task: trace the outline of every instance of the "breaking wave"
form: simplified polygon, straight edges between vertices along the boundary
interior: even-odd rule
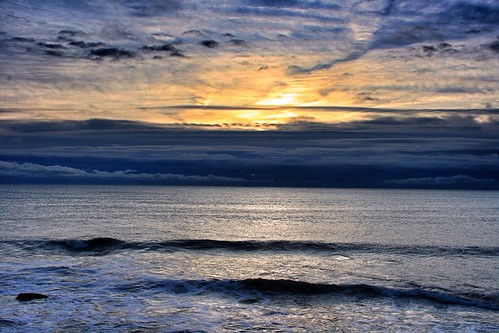
[[[401,245],[358,243],[330,243],[324,242],[279,240],[269,241],[255,241],[251,240],[235,241],[200,239],[187,239],[150,242],[139,242],[127,241],[106,237],[99,237],[85,240],[79,239],[20,241],[6,241],[0,243],[13,243],[24,247],[51,250],[64,250],[72,252],[82,252],[105,253],[121,250],[162,251],[180,251],[184,250],[195,251],[215,251],[252,252],[277,252],[340,253],[386,253],[441,256],[452,255],[464,255],[497,256],[499,252],[499,247],[477,247],[473,246],[465,247],[424,246],[414,245]]]
[[[451,305],[472,306],[486,309],[499,310],[499,300],[497,296],[465,293],[461,294],[448,291],[426,289],[422,287],[400,288],[389,287],[366,284],[335,284],[313,283],[284,279],[278,280],[257,278],[233,280],[159,280],[120,284],[115,287],[121,291],[138,292],[151,289],[179,294],[195,294],[209,292],[213,292],[225,294],[235,294],[239,296],[250,295],[253,302],[258,302],[259,298],[254,298],[254,292],[259,292],[265,297],[284,295],[298,296],[309,295],[339,295],[352,296],[402,298],[429,301],[435,303]],[[249,299],[243,297],[243,301]]]

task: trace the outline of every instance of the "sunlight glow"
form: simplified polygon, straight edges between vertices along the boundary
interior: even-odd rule
[[[284,94],[280,94],[275,97],[272,97],[261,100],[255,103],[256,105],[267,106],[279,106],[292,105],[296,105],[297,103],[296,98],[296,94],[294,93],[286,93]]]

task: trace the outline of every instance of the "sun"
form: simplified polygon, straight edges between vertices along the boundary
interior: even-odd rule
[[[279,94],[274,97],[267,98],[256,102],[255,104],[257,105],[264,106],[285,106],[296,105],[297,103],[296,96],[298,96],[294,93],[282,93],[284,94]]]

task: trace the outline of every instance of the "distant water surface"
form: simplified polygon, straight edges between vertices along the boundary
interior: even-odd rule
[[[199,187],[67,186],[1,186],[0,196],[0,331],[79,332],[83,331],[162,332],[359,332],[378,331],[493,332],[499,330],[499,191],[438,191]],[[45,293],[48,299],[23,302],[15,300],[16,294],[26,291]]]

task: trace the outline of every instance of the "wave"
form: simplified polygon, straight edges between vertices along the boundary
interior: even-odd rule
[[[497,297],[488,295],[466,293],[462,294],[420,287],[402,288],[387,287],[367,284],[334,284],[312,283],[294,280],[253,278],[254,279],[231,280],[160,280],[117,285],[116,288],[121,291],[138,292],[148,289],[158,289],[179,294],[189,293],[194,294],[206,292],[214,292],[226,294],[236,294],[240,296],[250,295],[250,298],[243,297],[243,302],[249,300],[253,303],[259,300],[253,292],[258,292],[266,297],[279,296],[328,295],[339,295],[370,298],[382,297],[420,300],[449,305],[471,306],[486,309],[499,310],[499,301]]]
[[[188,239],[147,242],[141,242],[125,241],[108,237],[98,237],[90,239],[42,240],[14,242],[8,242],[30,248],[34,247],[49,250],[60,249],[72,252],[81,252],[106,253],[119,250],[166,251],[179,251],[183,250],[198,251],[212,251],[253,252],[289,252],[328,253],[384,253],[439,256],[454,255],[462,255],[495,256],[499,255],[499,247],[478,247],[474,246],[464,247],[423,246],[415,245],[401,245],[358,243],[331,243],[325,242],[280,240],[268,241],[256,241],[252,240],[236,241],[201,239]]]

